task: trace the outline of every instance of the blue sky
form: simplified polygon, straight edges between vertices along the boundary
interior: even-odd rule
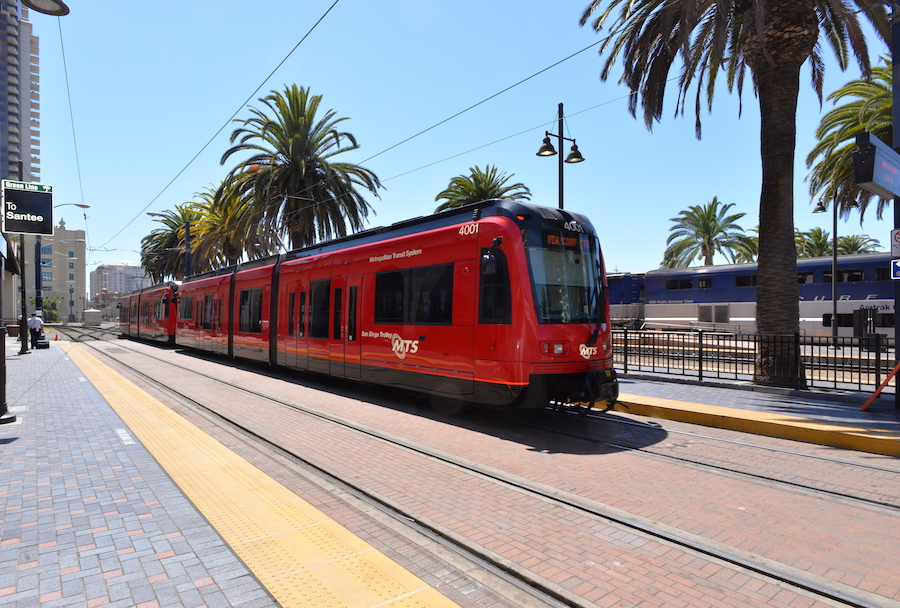
[[[718,198],[747,214],[741,223],[746,230],[757,225],[760,179],[758,106],[748,84],[742,103],[720,82],[712,113],[703,115],[703,139],[695,139],[693,114],[675,118],[674,95],[668,97],[664,118],[650,132],[627,112],[626,87],[599,79],[601,61],[595,47],[547,69],[601,39],[593,30],[577,25],[587,0],[529,2],[458,0],[340,0],[288,59],[284,59],[332,5],[335,0],[245,2],[200,0],[166,4],[69,0],[70,14],[60,18],[30,12],[41,51],[41,182],[54,186],[54,203],[89,203],[86,215],[74,206],[55,210],[71,229],[88,228],[89,267],[124,260],[139,261],[140,240],[158,225],[144,213],[169,210],[222,179],[231,165],[219,165],[235,125],[228,119],[249,117],[245,102],[295,83],[323,96],[323,106],[347,118],[342,127],[355,135],[362,148],[340,156],[375,171],[386,187],[372,199],[371,228],[434,212],[436,195],[471,166],[492,164],[532,189],[532,202],[555,207],[558,197],[558,159],[535,156],[546,130],[556,131],[557,105],[565,103],[565,136],[575,138],[587,162],[565,166],[565,208],[587,215],[599,231],[608,270],[642,272],[659,267],[672,219],[682,210]],[[806,182],[805,156],[815,143],[813,133],[830,104],[820,107],[804,71],[799,107],[794,224],[803,231],[818,226],[831,230],[831,213],[813,215]],[[873,204],[861,228],[858,215],[839,225],[839,234],[865,233],[888,245],[891,224],[875,220]],[[832,60],[826,73],[825,95],[860,75],[855,67],[842,73]],[[486,99],[477,107],[397,147],[393,146]],[[872,39],[873,59],[886,51]],[[491,99],[496,94],[536,74],[533,78]]]

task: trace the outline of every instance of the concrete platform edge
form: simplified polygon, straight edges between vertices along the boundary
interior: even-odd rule
[[[649,417],[683,422],[761,435],[891,456],[900,456],[900,434],[861,433],[859,429],[838,426],[810,419],[801,419],[773,414],[664,400],[655,398],[622,394],[614,409],[616,411]]]

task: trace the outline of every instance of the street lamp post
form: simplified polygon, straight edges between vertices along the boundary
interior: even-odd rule
[[[836,350],[840,349],[838,337],[837,289],[838,277],[837,261],[838,249],[838,230],[837,232],[839,203],[835,200],[832,201],[833,219],[832,244],[832,317],[831,321],[832,335],[832,348]],[[812,213],[822,213],[828,211],[824,201],[820,200]],[[851,204],[850,208],[856,207],[856,204]]]
[[[579,163],[585,160],[579,151],[574,139],[563,137],[563,122],[564,116],[563,107],[563,103],[559,103],[558,110],[558,134],[555,135],[545,130],[545,137],[541,146],[537,154],[539,156],[551,156],[558,155],[551,142],[550,137],[553,136],[558,138],[558,144],[560,151],[563,149],[563,140],[572,141],[572,146],[570,152],[564,160],[560,153],[559,157],[558,170],[559,174],[558,178],[559,200],[558,205],[559,209],[564,209],[564,186],[563,163]]]

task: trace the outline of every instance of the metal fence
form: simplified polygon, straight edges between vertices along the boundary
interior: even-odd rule
[[[625,373],[639,371],[684,376],[699,380],[710,379],[753,381],[757,376],[761,344],[766,341],[769,352],[780,353],[776,358],[787,365],[796,365],[789,375],[794,388],[826,388],[850,391],[873,392],[894,369],[894,340],[880,335],[840,338],[795,335],[779,336],[696,331],[691,332],[643,331],[613,330],[614,360],[616,367]],[[895,393],[895,379],[882,390],[886,393]]]

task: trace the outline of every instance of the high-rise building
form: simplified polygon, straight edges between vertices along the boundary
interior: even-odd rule
[[[96,299],[101,293],[116,294],[126,293],[152,285],[152,281],[142,266],[128,261],[122,261],[112,264],[102,264],[90,273],[91,296]]]
[[[0,178],[34,182],[40,182],[40,91],[38,38],[32,34],[32,23],[28,19],[28,9],[24,8],[19,0],[0,0]],[[19,287],[21,283],[7,272],[3,272],[2,291],[2,318],[9,324],[15,325],[20,306]],[[17,245],[19,241],[16,235],[5,235],[10,242]],[[10,270],[11,259],[4,269]]]
[[[6,100],[0,103],[0,173],[4,179],[13,179],[31,182],[40,182],[40,101],[39,46],[38,38],[32,34],[32,25],[28,18],[28,10],[22,7],[18,0],[0,0],[0,20],[5,23],[5,27],[0,27],[0,100]],[[19,175],[19,161],[23,171]]]

